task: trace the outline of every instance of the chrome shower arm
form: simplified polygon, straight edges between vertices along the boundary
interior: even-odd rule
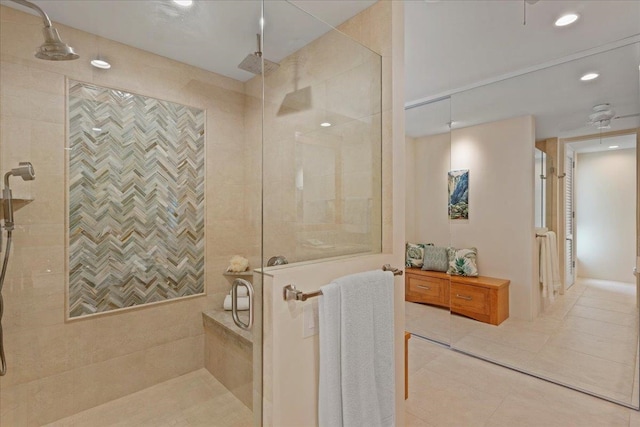
[[[9,187],[9,178],[13,175],[11,171],[8,171],[4,176],[4,187],[7,188]]]
[[[8,0],[14,2],[37,11],[41,16],[45,25],[46,29],[52,27],[52,24],[50,19],[48,16],[40,7],[33,3],[25,0]]]

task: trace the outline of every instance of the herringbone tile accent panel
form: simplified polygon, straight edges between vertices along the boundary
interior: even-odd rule
[[[70,318],[204,293],[204,111],[174,103],[70,80],[68,109],[69,119],[69,302]]]

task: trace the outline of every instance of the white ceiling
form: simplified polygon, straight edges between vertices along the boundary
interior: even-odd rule
[[[617,116],[640,113],[640,92],[638,70],[640,62],[640,42],[596,55],[455,94],[449,99],[406,110],[406,134],[413,137],[443,133],[448,131],[447,123],[453,121],[453,129],[530,114],[535,116],[537,140],[556,136],[566,137],[597,133],[597,129],[587,122],[595,104],[610,103]],[[640,117],[623,118],[611,122],[611,130],[627,129],[640,126]],[[579,77],[588,70],[597,70],[601,75],[598,79],[588,82],[579,81]]]
[[[568,145],[572,147],[576,153],[588,153],[604,151],[613,151],[636,148],[636,135],[624,135],[605,138],[600,139],[600,138],[569,143]],[[608,148],[611,146],[617,146],[617,148]]]
[[[122,0],[118,1],[98,0],[32,0],[44,10],[52,20],[76,28],[242,81],[248,80],[255,76],[236,67],[249,54],[257,50],[256,34],[260,32],[261,1],[252,0],[195,0],[191,8],[181,8],[169,0]],[[278,62],[300,48],[371,5],[376,1],[351,0],[331,1],[296,1],[297,7],[285,1],[270,0],[265,2],[265,30],[264,55],[267,59]],[[33,11],[5,0],[1,4],[28,12]],[[91,57],[98,52],[79,52],[83,59]],[[73,41],[61,34],[63,39],[73,46]],[[300,8],[315,15],[318,19],[314,19]]]
[[[640,42],[640,1],[541,1],[527,8],[527,26],[522,25],[523,1],[487,1],[406,2],[405,16],[407,104],[415,104],[451,94],[451,99],[409,110],[406,114],[407,135],[415,137],[446,132],[450,120],[456,128],[528,114],[536,116],[536,139],[558,136],[564,137],[594,133],[595,128],[586,124],[593,105],[610,102],[618,115],[640,113],[640,94],[638,68],[640,61],[640,43],[597,54],[608,47],[623,46],[631,41]],[[581,16],[576,24],[563,28],[553,27],[554,20],[564,12],[576,12]],[[613,120],[612,130],[638,126],[640,121],[636,118]],[[593,69],[602,75],[592,82],[580,82],[578,77]],[[495,83],[508,75],[515,77]]]
[[[428,100],[467,88],[505,74],[514,73],[552,61],[562,62],[562,58],[629,37],[640,40],[640,1],[592,0],[578,1],[544,0],[527,7],[527,26],[522,25],[523,2],[519,0],[458,0],[428,1],[405,1],[406,101]],[[407,133],[412,136],[446,132],[451,119],[457,127],[525,114],[536,115],[536,137],[569,136],[593,130],[584,125],[592,105],[609,101],[619,115],[640,112],[637,68],[639,52],[637,46],[617,54],[592,56],[503,82],[457,93],[445,107],[440,103],[407,112]],[[35,0],[55,21],[243,81],[254,76],[236,67],[246,55],[256,50],[255,34],[259,32],[261,2],[254,0],[195,0],[192,9],[182,9],[169,0],[134,0],[118,1],[96,0]],[[265,2],[265,58],[277,62],[374,3],[369,0],[298,0],[290,2],[270,0]],[[566,28],[555,28],[552,23],[562,12],[578,11],[581,20]],[[577,83],[575,77],[592,68],[601,71],[601,78],[586,85]],[[614,126],[638,126],[636,119],[614,121]],[[2,0],[2,4],[28,11],[21,6]],[[90,58],[99,52],[79,52],[85,58]]]
[[[532,66],[640,33],[640,1],[592,0],[582,1],[544,0],[527,7],[527,26],[523,25],[523,1],[515,0],[490,1],[480,0],[447,0],[437,2],[405,1],[405,57],[406,97],[407,102],[435,95],[496,76]],[[575,24],[560,28],[553,25],[557,17],[566,12],[577,12],[581,17]]]

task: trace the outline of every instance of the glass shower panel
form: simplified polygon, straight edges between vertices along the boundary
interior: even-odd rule
[[[458,302],[461,309],[452,313],[452,348],[631,407],[638,408],[638,321],[637,288],[632,271],[636,261],[635,149],[640,108],[638,68],[640,61],[640,43],[631,44],[451,95],[453,121],[462,125],[451,130],[451,167],[469,169],[469,219],[465,222],[451,222],[452,245],[458,248],[476,248],[479,278],[452,276],[452,282],[460,282],[470,292],[458,294],[471,300]],[[572,287],[562,273],[574,267],[564,259],[574,251],[574,240],[584,250],[577,252],[577,279]],[[618,188],[627,188],[624,207],[618,206],[608,198]],[[598,70],[600,77],[588,85],[579,80],[582,70]],[[544,164],[534,159],[537,145],[545,149]],[[536,218],[545,218],[546,233],[536,229]],[[575,150],[575,163],[563,161],[568,152]],[[569,178],[575,179],[575,191],[566,191]],[[574,224],[571,231],[565,225],[565,212]],[[576,198],[575,204],[567,211],[567,201]],[[616,249],[607,251],[608,241]]]
[[[289,262],[307,261],[339,256],[381,252],[381,56],[288,2],[265,1],[265,41],[264,58],[278,63],[278,68],[265,74],[264,152],[264,252],[266,259],[281,255]],[[277,48],[285,39],[295,52],[286,55]]]
[[[12,180],[15,217],[12,252],[2,293],[4,297],[3,333],[8,372],[0,378],[0,425],[17,427],[52,423],[90,425],[158,425],[169,423],[261,425],[262,419],[262,282],[259,269],[262,265],[262,76],[237,67],[247,58],[256,62],[256,34],[261,34],[262,2],[86,1],[37,2],[50,16],[62,39],[74,48],[80,60],[50,61],[35,58],[33,53],[42,42],[42,20],[14,1],[0,4],[0,173],[4,174],[26,160],[34,165],[35,181]],[[233,283],[239,280],[253,283],[254,325],[248,331],[237,326],[225,306]],[[89,63],[93,58],[108,62],[111,68],[96,68]],[[249,305],[249,296],[239,296],[240,309]],[[249,310],[241,310],[238,319],[247,324]],[[234,40],[234,48],[219,40]]]
[[[407,166],[406,191],[406,235],[407,245],[412,245],[425,255],[414,265],[406,265],[405,304],[405,315],[406,329],[413,334],[446,344],[450,343],[450,326],[449,305],[450,301],[447,249],[450,245],[448,210],[448,174],[450,170],[450,126],[451,122],[450,99],[447,98],[414,107],[405,110]]]

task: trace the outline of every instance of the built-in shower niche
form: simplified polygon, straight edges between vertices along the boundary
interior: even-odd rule
[[[68,144],[68,254],[69,269],[68,316],[73,318],[196,295],[204,293],[204,250],[205,110],[114,89],[68,80],[68,95],[69,139]]]

